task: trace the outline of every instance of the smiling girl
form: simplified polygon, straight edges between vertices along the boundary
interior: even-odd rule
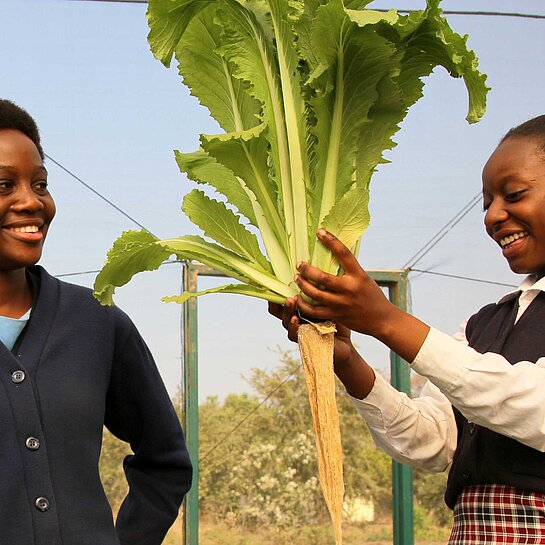
[[[517,290],[478,311],[454,338],[440,332],[394,306],[387,300],[379,286],[367,275],[347,248],[331,234],[321,230],[318,239],[337,256],[344,271],[343,277],[333,276],[301,262],[295,279],[302,292],[318,303],[313,306],[300,297],[289,299],[283,307],[271,304],[269,311],[283,320],[290,339],[295,340],[299,323],[295,310],[318,319],[333,319],[338,325],[334,358],[335,370],[366,422],[377,445],[400,462],[433,471],[442,471],[451,466],[444,500],[454,512],[454,524],[449,543],[459,545],[545,543],[545,405],[543,395],[545,387],[545,116],[539,116],[509,131],[486,163],[482,177],[486,232],[496,241],[512,271],[528,275]],[[408,361],[414,371],[428,379],[419,397],[412,399],[394,389],[363,360],[350,341],[350,329],[373,336]]]
[[[100,306],[90,290],[57,280],[36,264],[41,257],[48,228],[55,215],[55,205],[49,190],[43,152],[37,127],[28,113],[9,101],[0,99],[0,468],[0,544],[12,545],[159,545],[176,517],[181,500],[191,485],[191,466],[179,422],[149,350],[130,319],[120,309]],[[98,467],[104,425],[116,436],[130,444],[134,454],[125,458],[124,467],[130,490],[120,509],[115,525],[99,476]]]

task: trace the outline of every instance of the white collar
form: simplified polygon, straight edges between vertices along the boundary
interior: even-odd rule
[[[521,282],[517,289],[511,291],[500,298],[497,302],[499,304],[507,301],[512,299],[516,297],[522,293],[532,290],[541,291],[545,291],[545,276],[538,280],[535,274],[530,274]]]

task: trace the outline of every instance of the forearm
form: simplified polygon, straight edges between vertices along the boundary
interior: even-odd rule
[[[387,303],[387,309],[383,312],[380,322],[379,320],[372,335],[400,356],[406,361],[410,363],[414,360],[423,345],[430,330],[430,327],[413,316],[403,311],[391,303]]]
[[[363,400],[353,399],[355,405],[367,424],[376,445],[399,462],[432,471],[443,471],[451,461],[456,446],[457,438],[456,424],[450,403],[446,397],[431,383],[425,386],[420,397],[411,400],[406,394],[396,391],[383,377],[377,375],[373,389]]]
[[[116,522],[116,528],[122,545],[161,545],[168,530],[175,521],[182,499],[189,489],[191,483],[192,471],[189,459],[185,452],[180,453],[173,451],[151,460],[147,459],[138,459],[138,454],[125,460],[124,468],[129,486],[129,494],[120,508]]]
[[[425,343],[412,366],[418,373],[424,375],[438,387],[458,410],[470,421],[517,440],[540,451],[545,451],[545,409],[543,405],[543,386],[545,382],[545,358],[540,358],[535,364],[522,361],[512,365],[501,355],[490,353],[481,354],[469,347],[436,330],[432,329]]]
[[[116,349],[106,404],[105,423],[113,434],[130,444],[134,454],[124,459],[124,468],[129,487],[129,493],[119,512],[116,523],[120,542],[124,545],[159,545],[176,517],[183,498],[191,486],[192,469],[179,420],[148,348],[134,326],[129,324],[129,332],[124,337],[119,334],[120,340]]]
[[[364,399],[369,393],[373,387],[375,380],[375,373],[373,369],[361,356],[353,347],[351,353],[347,361],[341,363],[336,361],[335,366],[335,373],[345,387],[348,394],[357,399]]]

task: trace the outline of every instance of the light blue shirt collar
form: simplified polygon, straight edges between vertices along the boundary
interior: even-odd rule
[[[17,319],[3,316],[0,316],[0,341],[11,351],[19,336],[29,320],[31,309],[29,309],[24,315]]]

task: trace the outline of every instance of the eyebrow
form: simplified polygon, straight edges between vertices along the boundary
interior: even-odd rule
[[[39,171],[43,172],[44,174],[48,174],[48,172],[45,166],[41,165],[39,167],[38,165],[35,169],[36,172]],[[15,167],[14,167],[10,165],[4,165],[0,164],[0,170],[15,170]]]

